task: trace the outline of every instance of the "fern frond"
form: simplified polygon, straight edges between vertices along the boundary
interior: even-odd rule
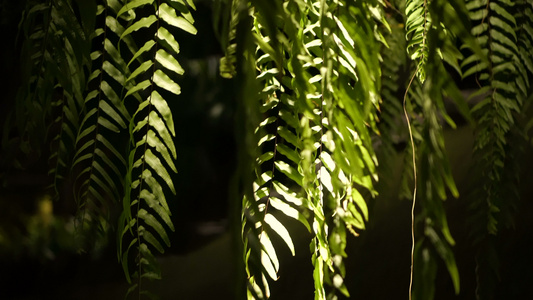
[[[405,20],[406,35],[408,40],[407,49],[411,59],[417,62],[417,74],[416,74],[420,81],[424,82],[426,75],[426,67],[428,52],[428,40],[427,42],[429,28],[431,27],[431,17],[429,12],[428,1],[426,0],[408,0],[405,7],[406,21]]]
[[[23,20],[19,26],[19,32],[23,40],[21,61],[23,67],[21,87],[18,92],[15,113],[17,130],[20,137],[20,148],[26,155],[32,150],[34,157],[39,157],[44,142],[50,136],[50,140],[55,140],[58,147],[53,146],[52,151],[59,150],[58,155],[50,158],[50,162],[52,166],[50,175],[57,181],[58,168],[67,163],[70,149],[66,144],[61,145],[64,133],[77,130],[76,116],[69,114],[71,110],[75,112],[80,108],[83,101],[82,93],[85,87],[85,75],[83,68],[87,66],[89,62],[88,56],[89,40],[73,9],[68,1],[56,0],[29,4],[24,13]],[[49,123],[57,123],[49,128],[48,128]]]
[[[357,236],[357,231],[364,230],[368,217],[368,209],[362,194],[375,196],[374,182],[378,180],[376,170],[377,161],[369,132],[376,129],[376,124],[381,71],[378,56],[374,55],[379,49],[377,22],[383,21],[381,7],[368,4],[356,3],[338,7],[332,6],[327,9],[334,15],[331,19],[322,20],[324,52],[324,64],[330,68],[330,73],[322,74],[323,115],[324,113],[322,140],[325,146],[320,148],[320,155],[323,165],[319,174],[323,189],[324,205],[334,212],[332,219],[333,230],[328,238],[333,264],[326,271],[325,281],[334,288],[329,295],[335,294],[335,289],[348,296],[348,292],[343,283],[344,269],[342,258],[347,256],[344,250],[346,243],[346,229]],[[331,40],[327,32],[328,28],[332,31]]]
[[[404,125],[405,122],[402,117],[402,100],[401,95],[406,92],[402,89],[407,85],[405,76],[401,76],[406,73],[407,59],[405,33],[402,25],[392,19],[390,21],[391,32],[385,35],[388,47],[384,45],[381,48],[381,55],[382,59],[381,64],[382,73],[381,80],[382,84],[381,89],[381,97],[378,127],[379,143],[376,147],[376,153],[378,158],[379,164],[378,170],[380,174],[381,185],[395,179],[390,176],[395,173],[392,169],[393,160],[397,152],[404,149],[403,144],[408,140],[407,131]],[[411,193],[410,188],[400,190],[401,198],[409,198]],[[403,179],[406,179],[413,172],[404,172]],[[412,170],[412,167],[407,166],[404,168]],[[404,160],[409,163],[411,160]]]
[[[216,3],[216,10],[219,12],[215,12],[214,16],[216,17],[214,24],[218,25],[221,28],[217,32],[221,45],[224,50],[224,55],[220,60],[220,76],[224,78],[232,78],[236,76],[236,63],[237,59],[235,55],[236,53],[236,28],[239,23],[243,11],[247,11],[247,5],[244,1],[228,0],[225,1],[219,0]],[[224,16],[221,21],[219,16]]]
[[[517,26],[515,30],[517,38],[517,44],[518,52],[516,64],[518,75],[516,81],[516,85],[520,92],[518,95],[519,97],[519,103],[523,105],[531,91],[530,77],[533,72],[533,60],[531,50],[533,46],[533,4],[531,1],[524,0],[520,1],[516,1],[514,9],[514,15]]]
[[[493,1],[489,3],[485,1],[471,1],[467,4],[470,11],[471,19],[476,22],[473,32],[486,51],[490,60],[488,64],[481,62],[473,55],[464,60],[463,65],[465,69],[464,76],[475,75],[480,85],[480,94],[485,94],[484,99],[473,108],[472,112],[478,124],[474,150],[476,160],[482,168],[481,173],[486,179],[484,189],[486,193],[486,204],[487,232],[493,234],[497,232],[497,222],[496,211],[500,211],[503,207],[500,203],[503,196],[497,189],[498,183],[502,181],[505,167],[507,143],[507,136],[515,121],[514,115],[520,111],[521,104],[520,89],[515,84],[525,77],[519,75],[519,69],[524,67],[520,59],[515,29],[517,25],[516,20],[508,11],[512,11],[513,4],[505,2]],[[480,161],[493,161],[490,165],[482,163]],[[486,206],[480,203],[476,205]]]
[[[313,254],[315,293],[317,299],[326,299],[326,282],[332,287],[331,294],[338,290],[348,296],[348,291],[342,282],[345,274],[342,262],[346,240],[346,227],[356,235],[355,229],[364,229],[368,216],[366,203],[358,189],[375,193],[372,182],[377,179],[375,170],[376,160],[372,147],[368,126],[375,129],[377,98],[380,74],[378,57],[372,55],[377,49],[376,44],[367,42],[376,36],[373,16],[379,18],[379,8],[368,5],[344,6],[311,1],[283,5],[253,6],[253,12],[258,15],[254,22],[254,41],[258,44],[256,61],[257,79],[262,89],[259,95],[263,119],[254,129],[259,154],[254,167],[255,172],[252,198],[246,194],[243,201],[243,237],[245,245],[245,262],[249,282],[248,297],[269,297],[268,276],[275,281],[278,267],[275,250],[269,243],[272,228],[292,250],[290,234],[280,223],[274,222],[275,216],[269,210],[270,205],[314,230],[311,248]],[[312,227],[303,216],[302,210],[313,214]],[[283,19],[283,23],[265,21]]]
[[[50,168],[48,174],[52,179],[52,183],[50,187],[56,197],[60,196],[60,191],[66,177],[65,174],[69,174],[70,164],[70,160],[74,151],[74,147],[76,138],[76,134],[75,130],[80,126],[78,102],[77,104],[72,97],[72,96],[64,92],[63,98],[59,99],[53,105],[60,111],[60,115],[55,119],[49,130],[51,132],[58,130],[57,134],[52,138],[50,146],[51,154],[49,158],[49,162]]]
[[[114,19],[111,7],[99,5],[97,9],[97,20],[100,27],[96,28],[93,34],[93,41],[99,44],[95,51],[91,53],[92,65],[92,72],[87,82],[88,89],[84,102],[83,120],[80,125],[75,141],[76,151],[73,160],[72,167],[74,178],[73,186],[74,198],[78,204],[77,221],[82,235],[89,237],[95,233],[89,230],[95,228],[95,224],[110,224],[115,214],[113,204],[118,202],[121,197],[122,178],[125,171],[126,163],[122,153],[110,141],[125,139],[124,132],[131,117],[121,100],[121,89],[125,82],[124,75],[125,63],[111,41],[118,38],[116,34],[117,28],[109,22]]]
[[[125,181],[125,195],[123,199],[123,209],[119,224],[119,244],[118,255],[129,283],[132,277],[136,278],[137,283],[131,287],[130,292],[136,289],[143,294],[142,285],[143,278],[157,279],[161,277],[160,270],[151,249],[156,249],[159,253],[164,253],[164,246],[171,246],[167,230],[175,230],[170,218],[171,214],[165,194],[168,192],[176,193],[171,174],[177,172],[174,162],[177,154],[173,140],[175,133],[173,117],[166,99],[180,94],[181,88],[175,81],[175,76],[183,74],[183,70],[176,58],[180,46],[169,31],[177,29],[196,34],[189,8],[195,8],[180,1],[132,1],[125,4],[117,13],[118,18],[125,14],[136,15],[136,11],[144,9],[149,5],[154,9],[148,16],[133,19],[120,35],[120,41],[126,41],[134,37],[137,31],[150,32],[154,37],[145,42],[144,46],[132,53],[132,57],[127,64],[127,68],[135,70],[125,77],[125,86],[128,90],[125,94],[125,101],[131,101],[135,98],[141,99],[129,123],[129,132],[132,145],[128,160]],[[130,274],[129,267],[133,249],[134,253],[136,270]],[[125,248],[124,243],[129,243]]]
[[[323,34],[324,49],[332,49],[331,54],[324,55],[325,60],[330,60],[331,75],[323,76],[323,112],[326,117],[322,124],[326,134],[322,138],[325,147],[320,148],[323,165],[331,172],[329,177],[325,171],[318,174],[322,177],[331,178],[331,186],[328,179],[324,181],[324,200],[327,207],[334,210],[333,227],[329,240],[334,264],[326,273],[326,281],[334,288],[347,295],[348,293],[342,281],[345,274],[342,258],[346,256],[344,252],[346,239],[344,227],[357,236],[357,231],[363,230],[368,219],[368,210],[363,196],[377,196],[374,185],[378,179],[376,171],[377,161],[374,151],[371,136],[372,131],[377,132],[376,122],[379,105],[379,92],[381,88],[381,76],[380,57],[373,54],[379,52],[379,42],[387,43],[378,28],[380,23],[385,28],[390,28],[384,17],[383,8],[369,3],[349,3],[345,6],[330,7],[333,18],[328,20],[333,39],[328,41],[329,34]],[[328,162],[328,151],[332,159]],[[336,293],[333,289],[330,294]]]
[[[422,44],[427,48],[424,54],[424,66],[417,62],[414,71],[419,79],[412,82],[408,92],[410,101],[407,107],[412,118],[411,130],[416,147],[417,177],[425,179],[417,184],[419,213],[415,215],[415,223],[422,234],[417,235],[414,253],[414,282],[412,294],[413,299],[433,299],[435,291],[435,283],[438,257],[443,260],[454,285],[455,292],[459,293],[459,274],[451,247],[455,244],[449,229],[444,208],[441,200],[445,200],[450,193],[453,197],[458,197],[458,191],[453,178],[446,153],[443,132],[444,122],[454,129],[456,125],[449,116],[444,105],[444,97],[447,97],[456,104],[467,120],[470,118],[466,103],[445,67],[445,62],[460,74],[459,62],[462,58],[462,54],[455,46],[458,40],[472,48],[476,55],[480,52],[479,45],[475,44],[471,35],[467,32],[468,22],[458,25],[457,20],[467,19],[466,10],[459,1],[436,1],[424,2],[424,9],[431,19],[431,25],[424,29],[425,39]],[[424,68],[423,78],[418,73],[420,68]],[[419,24],[418,33],[427,24]],[[485,61],[482,55],[478,55],[479,61]],[[414,165],[408,162],[409,169]],[[410,181],[404,179],[404,185]],[[406,22],[406,29],[409,30]]]
[[[294,247],[291,236],[285,225],[279,222],[271,207],[280,212],[303,223],[309,229],[309,224],[300,210],[303,203],[302,196],[292,192],[288,186],[302,186],[302,177],[298,170],[298,166],[300,159],[299,151],[301,144],[297,137],[299,134],[298,119],[294,100],[282,93],[288,88],[286,84],[291,84],[283,74],[284,70],[279,69],[275,59],[278,55],[279,48],[273,47],[268,43],[269,39],[268,33],[276,35],[277,28],[266,29],[256,20],[254,29],[255,39],[258,44],[256,66],[258,70],[257,81],[261,83],[262,89],[259,95],[260,106],[258,110],[266,116],[257,126],[254,131],[260,153],[257,157],[254,166],[253,200],[245,196],[243,200],[243,237],[246,255],[245,266],[248,277],[248,298],[270,298],[270,292],[267,276],[272,280],[277,280],[277,274],[279,267],[276,251],[271,242],[269,237],[274,233],[281,237],[294,256]],[[254,268],[253,264],[259,264],[261,268]],[[277,13],[288,13],[280,9]],[[284,184],[280,181],[285,177]],[[289,48],[282,48],[284,52]]]
[[[354,125],[347,119],[340,125],[331,125],[332,131],[326,133],[321,126],[330,126],[329,120],[346,119],[342,113],[329,118],[323,117],[321,111],[323,107],[336,107],[331,104],[321,104],[327,98],[337,91],[347,94],[345,90],[334,90],[332,86],[333,62],[327,49],[337,43],[344,51],[338,61],[351,72],[346,73],[347,80],[358,80],[354,70],[356,62],[364,53],[356,55],[351,50],[354,44],[347,29],[343,28],[342,36],[336,40],[319,38],[327,36],[319,29],[332,26],[341,26],[342,21],[331,19],[325,20],[320,18],[320,10],[324,11],[328,8],[317,3],[307,6],[308,12],[300,11],[294,5],[292,13],[301,18],[301,23],[305,25],[296,38],[291,39],[292,46],[280,55],[275,50],[277,46],[259,43],[260,49],[266,53],[274,65],[278,67],[276,56],[290,56],[288,66],[283,68],[295,78],[290,81],[282,79],[281,84],[277,89],[282,93],[287,89],[294,91],[295,98],[283,93],[279,105],[285,104],[283,99],[290,99],[288,103],[300,103],[290,110],[301,111],[303,118],[281,108],[279,114],[285,126],[290,126],[291,130],[285,130],[283,126],[278,126],[277,133],[269,138],[277,140],[274,146],[281,153],[285,152],[287,160],[274,162],[275,168],[303,189],[306,195],[304,202],[314,215],[313,227],[315,232],[313,262],[315,266],[315,290],[318,298],[326,298],[324,284],[328,281],[333,285],[332,280],[335,276],[335,287],[347,294],[343,284],[339,283],[339,277],[327,271],[334,268],[328,238],[327,224],[331,222],[326,209],[340,214],[349,227],[364,228],[364,218],[357,209],[361,208],[365,212],[366,204],[358,192],[352,190],[352,184],[369,185],[362,173],[354,168],[362,163],[364,167],[374,167],[373,159],[367,160],[365,155],[369,154],[366,149],[352,146],[357,138]],[[351,100],[340,104],[347,106],[347,113],[357,120],[357,126],[362,129],[363,139],[369,136],[361,120],[365,118],[365,112],[358,116]],[[326,149],[321,146],[322,142],[332,144],[339,143],[336,159],[342,162],[337,168]],[[366,87],[370,87],[368,94],[360,95],[364,99],[366,114],[372,105],[372,83],[365,81]],[[358,61],[361,65],[361,74],[372,78],[362,61]],[[336,202],[335,198],[330,199],[329,193],[336,195],[338,201],[344,199],[344,206]],[[331,179],[340,177],[348,181],[345,185]],[[290,142],[290,148],[298,151],[288,151],[281,141]],[[333,240],[343,240],[341,231],[335,230],[341,235],[335,235]],[[276,35],[276,31],[271,27],[263,32]],[[344,248],[336,242],[335,248],[342,253]],[[314,70],[321,70],[314,77],[308,74]],[[294,57],[304,61],[303,65],[298,65]],[[347,179],[343,172],[354,175]],[[330,188],[330,192],[323,191],[323,186]],[[329,96],[320,95],[319,89]],[[367,33],[373,36],[374,32],[370,29]],[[322,193],[327,193],[327,202]],[[319,152],[324,159],[320,162]],[[285,33],[290,34],[290,26]],[[342,269],[342,265],[337,265],[338,269]],[[261,58],[257,62],[261,62],[265,59]],[[363,143],[369,143],[369,138]],[[352,128],[351,132],[345,128]],[[343,146],[349,148],[341,150]],[[299,167],[292,167],[294,163]],[[326,67],[320,68],[323,63]]]
[[[48,174],[51,179],[50,191],[55,197],[70,200],[70,196],[62,193],[68,185],[64,179],[68,178],[72,160],[75,150],[76,134],[80,126],[87,78],[87,72],[91,64],[90,54],[91,40],[90,33],[93,29],[94,13],[91,17],[97,5],[93,3],[85,3],[86,12],[81,12],[79,7],[73,5],[71,1],[53,0],[40,3],[29,3],[19,27],[20,33],[24,41],[21,59],[25,68],[22,87],[19,91],[17,102],[18,133],[22,141],[21,148],[24,152],[33,150],[36,157],[40,157],[41,142],[50,141],[49,170]]]
[[[516,121],[523,108],[524,102],[531,90],[529,83],[532,74],[531,53],[532,3],[528,1],[468,1],[467,5],[470,12],[470,17],[475,25],[472,32],[484,49],[489,58],[489,62],[480,62],[473,54],[463,62],[464,76],[475,76],[479,86],[479,93],[484,99],[471,110],[477,123],[474,147],[474,160],[477,167],[476,172],[481,176],[475,180],[481,188],[473,192],[471,206],[472,215],[470,220],[474,225],[476,220],[480,226],[471,226],[470,233],[474,244],[479,251],[476,255],[478,268],[492,270],[488,272],[477,272],[477,298],[493,293],[495,277],[498,273],[497,268],[498,260],[497,256],[490,258],[482,253],[493,248],[491,235],[496,235],[503,228],[512,226],[512,218],[517,206],[516,181],[517,165],[512,162],[519,143],[511,143],[510,139],[517,126]]]

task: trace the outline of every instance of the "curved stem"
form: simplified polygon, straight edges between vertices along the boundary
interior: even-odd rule
[[[411,212],[411,236],[412,240],[411,255],[410,281],[409,288],[409,300],[413,299],[412,298],[413,272],[414,274],[414,256],[415,242],[414,221],[415,217],[414,214],[416,202],[417,182],[416,159],[415,148],[411,125],[408,114],[406,108],[406,100],[408,92],[416,75],[418,71],[418,66],[410,80],[409,84],[404,95],[403,102],[403,109],[406,121],[407,121],[410,139],[412,152],[413,171],[414,179],[414,184],[412,205]]]

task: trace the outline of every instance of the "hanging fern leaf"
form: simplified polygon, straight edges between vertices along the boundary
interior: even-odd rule
[[[77,113],[81,107],[82,95],[85,85],[85,74],[82,69],[89,63],[87,48],[89,41],[82,26],[69,2],[57,0],[43,3],[35,3],[29,4],[23,15],[23,19],[19,26],[19,35],[23,38],[22,53],[22,84],[17,96],[15,111],[16,124],[5,124],[9,126],[17,126],[15,130],[20,138],[16,142],[24,155],[39,157],[44,141],[51,135],[49,140],[54,141],[51,149],[53,154],[49,159],[51,167],[50,174],[53,179],[53,187],[56,191],[61,184],[68,161],[72,142],[72,132],[76,131],[79,124]],[[14,163],[24,168],[28,158]]]
[[[125,83],[125,63],[111,41],[118,38],[117,33],[120,27],[113,26],[111,20],[116,20],[111,6],[99,6],[97,10],[100,27],[95,29],[94,39],[100,42],[100,46],[91,55],[93,62],[93,70],[88,82],[89,90],[85,98],[83,119],[76,138],[76,151],[72,165],[74,177],[74,196],[78,206],[78,222],[81,226],[81,232],[86,235],[93,234],[86,229],[94,228],[96,224],[109,223],[114,215],[113,203],[117,203],[122,196],[120,189],[125,168],[126,162],[123,156],[110,141],[125,138],[121,131],[126,128],[131,117],[121,100],[121,88]]]
[[[476,273],[478,281],[477,298],[493,293],[495,278],[498,263],[497,256],[490,257],[483,254],[494,248],[492,239],[487,235],[496,235],[501,228],[512,226],[511,220],[517,204],[517,196],[514,192],[516,183],[514,175],[518,173],[512,159],[513,147],[509,141],[512,129],[516,126],[516,118],[522,109],[524,97],[530,89],[528,79],[531,75],[531,52],[529,45],[532,41],[530,33],[526,33],[531,27],[531,4],[524,1],[515,2],[505,1],[467,1],[470,17],[475,26],[471,30],[489,58],[489,62],[482,62],[474,54],[463,61],[464,76],[475,76],[480,86],[478,94],[484,98],[472,110],[474,118],[477,122],[474,149],[474,158],[479,169],[475,171],[481,175],[477,180],[482,188],[475,191],[471,205],[472,215],[471,223],[483,225],[470,227],[474,245],[478,248],[477,261],[479,270],[487,269],[491,271]],[[524,48],[528,44],[528,50]]]
[[[236,64],[237,58],[235,54],[237,46],[235,42],[236,36],[236,28],[242,15],[243,11],[246,11],[246,4],[242,1],[229,0],[225,1],[220,0],[216,2],[216,8],[217,12],[213,15],[217,18],[213,24],[220,25],[221,29],[217,32],[225,55],[220,60],[220,76],[224,78],[233,78],[236,74]],[[219,21],[220,16],[224,16],[223,20]],[[221,10],[225,10],[224,14]]]
[[[380,143],[376,150],[379,162],[379,170],[380,176],[383,180],[388,181],[393,173],[392,167],[393,159],[397,150],[403,141],[407,140],[407,130],[403,125],[404,121],[401,117],[402,108],[401,105],[402,101],[400,97],[403,88],[406,84],[405,76],[401,76],[405,71],[407,60],[405,49],[405,34],[402,25],[392,19],[390,21],[391,32],[385,35],[388,47],[384,45],[381,48],[381,54],[382,58],[381,67],[382,71],[381,82],[382,81],[380,110],[378,126],[378,133],[380,137]],[[411,193],[409,188],[400,190],[401,194],[407,189],[406,195]],[[405,172],[404,178],[413,172]],[[412,166],[404,168],[412,170]],[[401,198],[409,198],[408,195]]]
[[[123,6],[117,13],[118,17],[127,13],[135,15],[136,10],[144,9],[148,5],[153,6],[153,13],[148,16],[134,19],[130,25],[121,33],[120,40],[131,39],[137,30],[152,32],[153,38],[145,43],[143,47],[132,53],[132,57],[127,64],[127,68],[135,68],[125,80],[125,86],[129,89],[125,95],[125,101],[132,101],[132,97],[141,100],[130,121],[129,129],[130,139],[133,143],[129,156],[125,184],[126,191],[123,201],[123,210],[119,225],[119,246],[118,253],[129,283],[132,277],[137,278],[137,283],[131,287],[130,292],[136,289],[143,293],[142,278],[158,279],[162,276],[151,248],[164,253],[163,243],[167,248],[170,244],[167,229],[175,230],[170,218],[171,214],[165,196],[167,192],[176,193],[171,174],[177,172],[174,162],[176,158],[176,150],[173,140],[175,133],[172,114],[165,98],[180,94],[180,87],[174,80],[175,76],[183,74],[183,69],[175,58],[179,51],[179,45],[168,31],[177,29],[196,34],[188,7],[182,2],[131,1]],[[136,270],[131,276],[128,265],[134,249]],[[123,247],[124,241],[129,241],[128,248]]]
[[[369,25],[357,33],[353,28],[367,23],[371,7],[359,6],[344,10],[338,19],[329,12],[339,12],[336,5],[329,7],[320,2],[268,6],[257,5],[254,9],[262,17],[255,19],[255,41],[258,45],[256,67],[258,71],[257,80],[261,83],[260,108],[265,117],[254,130],[260,152],[256,160],[253,198],[246,195],[243,201],[243,237],[245,244],[245,260],[249,283],[248,298],[269,297],[268,277],[276,281],[278,268],[277,255],[270,242],[271,229],[277,233],[292,251],[290,232],[268,211],[271,206],[300,221],[309,229],[313,228],[315,237],[312,243],[316,299],[326,299],[325,283],[347,295],[347,290],[342,282],[345,275],[341,257],[345,255],[346,227],[355,234],[355,229],[364,229],[368,216],[366,204],[355,186],[361,186],[372,192],[376,160],[372,150],[369,133],[363,120],[375,126],[376,117],[371,111],[377,104],[377,92],[379,85],[368,79],[379,77],[375,70],[379,67],[378,58],[371,55],[375,45],[354,50],[356,43],[365,44],[364,39],[375,35],[374,27]],[[303,216],[293,204],[313,214],[313,223],[311,227]],[[287,21],[282,25],[262,21],[271,18],[279,18]],[[351,87],[354,80],[358,86],[355,93]],[[330,238],[328,227],[333,225],[333,234]],[[351,36],[361,37],[355,43]],[[288,57],[285,65],[280,57]],[[360,99],[362,106],[351,99]],[[343,70],[342,76],[333,69]]]
[[[345,249],[346,243],[346,229],[357,236],[357,231],[364,230],[368,217],[368,209],[361,192],[375,196],[374,182],[378,180],[376,170],[377,160],[373,150],[370,134],[371,130],[376,130],[376,110],[378,106],[378,95],[380,87],[380,70],[379,57],[372,54],[378,51],[379,43],[374,37],[382,35],[376,30],[378,22],[383,22],[385,29],[389,24],[384,21],[382,7],[369,4],[357,3],[339,7],[332,6],[327,9],[334,14],[333,19],[325,19],[322,12],[324,55],[324,61],[330,60],[331,71],[322,74],[322,82],[323,112],[327,117],[322,121],[324,146],[320,150],[322,166],[319,175],[323,185],[324,205],[334,211],[333,228],[328,241],[334,265],[326,270],[326,280],[333,288],[348,296],[348,292],[343,283],[344,271],[342,257],[346,257]],[[328,27],[332,29],[331,41],[326,34]],[[325,49],[334,49],[330,53]],[[330,296],[334,294],[332,289]]]
[[[533,73],[533,60],[531,56],[531,50],[533,46],[533,6],[530,1],[522,0],[524,1],[516,1],[514,9],[515,13],[514,15],[517,26],[515,30],[517,38],[517,47],[518,49],[516,65],[518,73],[516,81],[516,85],[520,92],[518,95],[519,97],[519,103],[524,104],[528,96],[531,92],[531,85],[528,77]]]
[[[417,77],[423,82],[426,76],[426,65],[428,53],[428,49],[427,40],[429,28],[431,27],[431,17],[429,13],[428,1],[424,0],[408,0],[405,7],[406,19],[405,24],[406,34],[409,38],[408,39],[407,49],[410,55],[411,60],[417,61]]]
[[[291,110],[294,109],[294,102],[285,97],[279,100],[280,91],[286,89],[279,80],[283,73],[276,66],[275,59],[278,55],[270,45],[264,42],[268,40],[267,36],[262,36],[267,30],[263,28],[261,24],[256,23],[255,29],[256,39],[259,41],[257,67],[260,72],[257,76],[257,80],[264,86],[259,94],[261,105],[259,109],[266,117],[254,130],[257,142],[257,147],[262,150],[255,163],[255,179],[253,184],[254,198],[249,200],[245,195],[243,202],[243,210],[246,216],[243,220],[243,238],[245,242],[245,252],[248,256],[245,262],[249,280],[248,297],[261,298],[270,297],[269,285],[265,275],[276,281],[279,267],[276,251],[270,241],[269,235],[275,233],[279,235],[294,255],[294,246],[289,232],[271,211],[271,206],[288,216],[299,220],[309,228],[306,218],[301,213],[298,207],[294,207],[294,202],[302,203],[300,196],[290,192],[288,188],[278,180],[278,176],[285,176],[296,184],[301,186],[301,176],[295,167],[299,163],[298,144],[297,139],[293,132],[295,128],[290,126],[297,126],[297,118]],[[259,264],[262,268],[254,268],[252,264]],[[273,33],[276,28],[269,28],[269,32]],[[257,240],[260,244],[248,243]],[[281,10],[277,13],[286,13]]]
[[[515,30],[516,26],[516,19],[506,11],[512,6],[508,3],[495,1],[488,4],[483,1],[468,2],[472,20],[478,23],[473,29],[481,45],[485,48],[490,59],[489,64],[478,61],[473,55],[463,61],[465,76],[476,75],[481,85],[479,94],[485,94],[483,100],[473,108],[473,112],[478,122],[478,129],[475,146],[475,156],[478,161],[484,161],[489,158],[495,164],[479,164],[484,166],[481,172],[487,180],[484,185],[486,206],[486,231],[491,234],[496,234],[498,226],[496,214],[503,208],[501,198],[503,194],[495,188],[504,177],[507,144],[506,140],[508,133],[514,122],[514,114],[519,112],[521,104],[516,83],[519,74],[517,64],[524,66],[520,63]]]

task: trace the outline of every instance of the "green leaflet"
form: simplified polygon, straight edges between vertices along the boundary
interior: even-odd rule
[[[116,81],[120,84],[123,85],[124,83],[124,79],[125,79],[122,73],[113,65],[107,61],[104,61],[102,68],[103,72],[104,71]]]
[[[153,48],[156,43],[154,40],[148,40],[133,56],[131,60],[129,61],[128,66],[137,59],[143,54],[149,51]],[[131,75],[130,76],[128,80],[128,81],[133,77],[135,76]],[[143,64],[146,63],[145,61]]]
[[[159,242],[155,236],[153,236],[151,232],[144,229],[144,227],[140,226],[142,227],[139,227],[140,234],[143,238],[145,240],[157,250],[161,253],[164,253],[164,249],[160,242]]]
[[[126,124],[122,118],[115,109],[106,102],[105,101],[101,101],[99,105],[99,109],[100,108],[102,112],[106,113],[106,115],[110,117],[118,123],[122,128],[126,128]],[[103,118],[98,119],[99,125],[101,121],[105,121],[106,123],[111,124],[110,120]],[[119,132],[119,128],[116,128],[115,132]]]
[[[170,246],[170,242],[167,234],[166,231],[161,224],[154,216],[143,209],[140,209],[137,214],[138,218],[142,219],[146,224],[156,231],[159,237],[161,237],[167,246],[167,247]]]
[[[300,185],[302,184],[302,179],[303,179],[302,175],[297,172],[298,171],[288,164],[282,161],[276,161],[275,164],[276,168],[280,171],[286,175],[296,183]]]
[[[149,115],[143,121],[139,122],[135,128],[134,128],[133,132],[141,131],[142,130],[146,130],[145,125],[151,126],[163,139],[167,147],[172,154],[172,157],[175,158],[176,156],[176,152],[173,140],[171,134],[167,128],[169,127],[166,122],[173,119],[171,118],[165,119],[161,119],[155,111],[151,111]],[[149,124],[147,123],[149,119]]]
[[[196,34],[197,32],[196,28],[192,25],[190,21],[180,16],[177,16],[175,10],[171,7],[164,3],[159,6],[160,11],[159,11],[161,19],[168,23],[170,25],[176,27],[185,31],[192,34]]]
[[[171,110],[167,103],[164,99],[158,92],[154,90],[151,95],[150,99],[153,106],[154,106],[158,113],[162,117],[161,119],[165,122],[165,126],[173,137],[175,136],[175,132],[174,123]],[[160,134],[165,130],[161,127],[159,130]],[[172,151],[174,159],[176,155],[175,151]],[[154,125],[156,128],[158,127]]]
[[[294,246],[294,245],[291,238],[289,233],[282,223],[277,220],[272,214],[266,214],[264,219],[265,223],[269,225],[272,229],[275,232],[280,236],[289,248],[290,249],[293,256],[295,255]]]
[[[155,59],[160,64],[167,69],[174,72],[179,75],[181,75],[185,72],[179,63],[173,56],[162,49],[159,49],[156,54]]]
[[[113,63],[118,65],[119,67],[120,65],[121,72],[123,72],[127,69],[126,64],[113,43],[108,39],[107,38],[104,42],[104,51],[106,55],[111,56]]]
[[[160,41],[163,46],[169,51],[175,52],[173,53],[177,55],[180,51],[179,45],[172,34],[166,29],[164,27],[160,27],[157,33],[157,37]]]
[[[276,251],[267,233],[263,231],[260,236],[259,240],[263,249],[261,252],[261,262],[266,272],[272,280],[277,280],[277,273],[279,269],[279,261],[277,257]]]
[[[168,209],[169,206],[165,207],[166,203],[162,204],[163,199],[159,198],[155,195],[154,190],[157,189],[154,182],[148,184],[152,189],[152,191],[145,190],[141,190],[140,197],[148,204],[149,208],[153,209],[157,214],[165,223],[172,231],[174,231],[174,227],[171,221],[170,217],[171,213]]]
[[[142,269],[144,272],[138,276],[141,278],[146,278],[154,280],[155,279],[161,279],[161,272],[156,260],[154,256],[151,251],[145,243],[141,243],[139,246],[139,252],[142,258],[140,259],[139,263],[143,268]],[[141,293],[141,291],[138,292]]]
[[[157,21],[157,17],[154,15],[150,15],[152,16],[142,18],[130,26],[125,29],[121,36],[121,40],[122,39],[127,36],[133,32],[143,28],[147,28]]]
[[[159,69],[154,72],[153,77],[153,82],[160,87],[174,94],[178,95],[181,93],[181,89],[179,85],[175,83],[172,79],[160,70]]]
[[[129,89],[125,96],[134,95],[135,95],[151,86],[151,82],[149,80],[145,80],[141,82],[134,86]],[[152,63],[150,62],[149,62],[150,64]]]
[[[130,1],[126,1],[126,2],[122,8],[117,12],[117,17],[119,17],[124,13],[127,11],[133,11],[137,8],[138,8],[147,4],[151,4],[155,1],[153,0],[134,0]]]
[[[149,61],[147,61],[143,63],[136,69],[135,69],[127,80],[128,82],[135,78],[139,75],[146,72],[153,66],[153,62]],[[143,82],[145,82],[149,85],[150,83],[147,79],[136,86],[129,90],[130,94],[135,93],[139,91],[143,90],[148,86],[145,86]],[[143,88],[140,87],[145,87]]]

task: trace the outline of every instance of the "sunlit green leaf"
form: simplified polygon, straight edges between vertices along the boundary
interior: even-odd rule
[[[181,75],[185,72],[181,66],[175,58],[163,49],[159,49],[156,54],[155,59],[158,62],[164,67],[167,69],[172,71],[179,75]]]
[[[160,87],[164,89],[177,95],[181,94],[181,89],[179,85],[176,83],[168,76],[165,73],[158,69],[154,72],[153,77],[153,82]]]
[[[145,17],[137,21],[133,24],[125,29],[121,36],[121,39],[124,39],[125,37],[133,32],[138,30],[142,28],[147,28],[157,21],[157,17],[155,15],[151,15],[147,17]]]
[[[144,5],[148,4],[152,4],[154,0],[133,0],[131,1],[126,1],[126,2],[122,8],[117,12],[117,17],[118,17],[128,10],[133,10]]]
[[[177,16],[175,10],[171,7],[164,3],[159,6],[160,16],[164,21],[173,26],[181,29],[192,34],[196,34],[197,32],[196,28],[187,20],[181,16]]]
[[[285,243],[289,248],[293,256],[295,255],[294,246],[292,239],[289,233],[283,224],[276,219],[272,214],[266,214],[265,217],[265,222],[283,239]]]

